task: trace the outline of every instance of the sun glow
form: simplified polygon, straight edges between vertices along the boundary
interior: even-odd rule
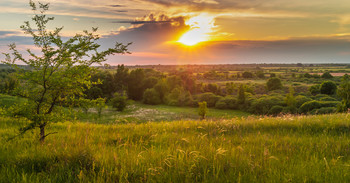
[[[192,46],[200,42],[207,41],[210,39],[210,33],[214,32],[215,25],[214,24],[214,17],[211,16],[207,14],[201,14],[199,15],[191,18],[184,23],[189,26],[190,30],[183,34],[179,40],[177,42],[181,43],[188,46]]]

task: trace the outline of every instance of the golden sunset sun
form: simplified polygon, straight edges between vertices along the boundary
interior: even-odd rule
[[[201,42],[210,40],[210,33],[212,33],[213,32],[215,27],[214,22],[214,17],[210,16],[206,14],[202,14],[191,18],[184,23],[189,26],[190,30],[183,34],[179,40],[177,42],[181,43],[185,45],[190,46],[196,45],[196,44]]]

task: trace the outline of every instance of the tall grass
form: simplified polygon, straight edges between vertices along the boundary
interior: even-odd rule
[[[16,134],[16,130],[20,125],[13,118],[0,117],[0,182],[350,182],[350,115],[345,113],[340,115],[304,116],[295,117],[289,116],[274,118],[253,118],[212,121],[183,121],[135,124],[104,125],[100,124],[64,122],[52,125],[48,131],[60,133],[48,137],[45,144],[41,144],[34,138],[35,134],[27,134],[20,138],[7,142],[6,139]]]

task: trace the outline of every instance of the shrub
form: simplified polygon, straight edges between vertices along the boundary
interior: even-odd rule
[[[253,100],[250,108],[250,112],[257,114],[268,114],[268,113],[273,106],[280,106],[285,105],[284,100],[285,99],[281,96],[271,96],[265,95],[255,100]]]
[[[330,79],[334,77],[328,72],[324,72],[326,73],[323,73],[321,77],[325,79]]]
[[[244,73],[243,71],[242,77],[245,78],[253,78],[253,73],[246,71]]]
[[[320,88],[320,92],[321,94],[334,95],[336,93],[337,87],[335,83],[331,81],[326,81],[322,83]]]
[[[143,103],[153,105],[161,104],[161,102],[162,102],[158,92],[153,88],[149,88],[151,89],[146,89],[143,95]]]
[[[271,78],[267,81],[266,86],[267,84],[267,89],[270,91],[275,90],[282,89],[282,87],[283,87],[280,79],[275,77],[273,78]]]
[[[216,95],[215,94],[210,92],[208,92],[198,95],[198,101],[201,102],[205,101],[206,102],[208,107],[214,107],[216,103],[221,97]]]
[[[313,114],[329,114],[334,113],[338,110],[337,109],[336,107],[322,107],[318,109],[315,109],[309,113]]]
[[[223,98],[222,98],[218,101],[216,102],[215,107],[215,108],[222,109],[237,109],[237,99],[232,96],[227,96]]]
[[[282,106],[276,105],[278,106],[274,106],[269,110],[268,114],[271,115],[275,116],[279,114],[283,111],[284,108]]]
[[[199,106],[199,108],[198,111],[199,109],[198,113],[201,118],[201,119],[205,119],[205,117],[208,111],[207,106],[207,104],[204,100],[203,102],[199,102],[198,104]]]
[[[327,97],[323,97],[318,100],[322,101],[336,101],[338,100],[334,98],[329,96],[325,96]]]
[[[115,92],[114,97],[115,98],[111,99],[112,107],[116,109],[118,110],[116,111],[122,111],[126,108],[127,104],[127,98],[125,94],[123,95],[120,94],[120,93],[116,93]]]
[[[297,107],[298,108],[306,102],[313,100],[312,99],[308,97],[300,95],[299,95],[295,97],[295,102],[296,100],[295,107]]]
[[[299,109],[300,112],[303,113],[307,113],[312,111],[316,109],[318,109],[324,107],[337,107],[340,103],[341,102],[333,101],[317,101],[314,100],[307,102],[302,105]]]

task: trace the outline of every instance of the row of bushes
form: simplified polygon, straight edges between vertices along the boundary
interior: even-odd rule
[[[341,103],[336,99],[326,95],[320,95],[309,97],[303,95],[299,95],[294,97],[294,101],[292,106],[287,105],[286,97],[278,93],[273,93],[269,95],[263,95],[259,97],[254,96],[249,93],[245,92],[245,100],[242,104],[238,97],[230,95],[223,97],[208,92],[195,96],[192,104],[203,101],[207,102],[208,107],[214,107],[218,109],[231,109],[235,110],[237,109],[245,111],[256,114],[265,115],[275,115],[281,113],[292,113],[315,114],[320,114],[331,113],[335,112],[337,107]]]

